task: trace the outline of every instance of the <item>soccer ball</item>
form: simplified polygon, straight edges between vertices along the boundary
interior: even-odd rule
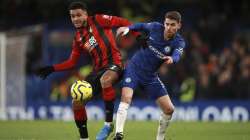
[[[73,84],[71,87],[71,95],[73,99],[73,100],[80,101],[85,101],[83,102],[90,100],[92,96],[92,88],[91,84],[86,81],[80,80],[79,80],[74,83]]]

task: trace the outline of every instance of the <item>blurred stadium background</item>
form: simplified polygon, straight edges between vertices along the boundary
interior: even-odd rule
[[[227,137],[213,137],[215,139],[240,139],[245,140],[250,139],[250,22],[249,14],[250,10],[250,1],[246,0],[229,1],[223,0],[218,1],[214,0],[142,0],[138,1],[130,0],[86,0],[90,14],[101,13],[125,17],[134,22],[163,21],[165,12],[171,10],[179,10],[183,17],[183,26],[181,31],[187,43],[186,53],[179,64],[171,66],[164,66],[159,69],[159,73],[162,80],[166,85],[176,107],[173,125],[170,129],[172,139],[208,139],[217,135],[223,135]],[[0,0],[0,7],[0,121],[0,139],[67,139],[67,133],[70,139],[76,139],[77,135],[74,127],[71,109],[71,98],[69,92],[70,85],[77,79],[84,79],[91,70],[91,60],[87,54],[82,55],[82,59],[77,68],[71,71],[53,74],[44,81],[33,75],[32,70],[39,66],[57,63],[67,59],[70,53],[74,30],[69,17],[67,7],[71,0],[55,0],[49,1],[27,0]],[[138,89],[135,94],[133,103],[128,115],[130,121],[127,127],[131,127],[128,132],[129,139],[153,139],[156,131],[159,110],[153,101],[149,100],[144,94],[142,89]],[[91,121],[90,126],[91,135],[94,137],[97,127],[101,125],[104,114],[102,110],[102,103],[99,97],[95,97],[88,105],[88,116]],[[48,128],[44,127],[44,131],[48,130],[49,134],[40,135],[34,132],[35,127],[42,130],[42,124],[50,124],[54,124],[55,128]],[[123,57],[125,62],[131,57],[136,47],[128,51],[123,49]],[[153,132],[146,138],[140,135],[136,138],[136,133],[130,130],[134,128],[141,134],[148,130]],[[20,133],[25,125],[34,135],[28,136],[26,132]],[[204,129],[204,137],[195,137],[197,131],[202,135],[200,128]],[[70,121],[70,125],[53,121],[48,120]],[[9,130],[20,135],[18,137],[8,135]],[[186,132],[190,125],[193,129],[193,133]],[[144,128],[148,126],[152,127],[151,131]],[[28,120],[28,122],[16,121],[12,120]],[[231,123],[212,123],[214,121]],[[210,123],[198,123],[209,120]],[[137,120],[144,121],[143,125]],[[120,94],[116,94],[119,101]],[[47,120],[45,121],[33,121],[34,120]],[[61,125],[66,129],[61,130]],[[116,91],[119,92],[119,84]],[[34,130],[31,125],[35,125]]]

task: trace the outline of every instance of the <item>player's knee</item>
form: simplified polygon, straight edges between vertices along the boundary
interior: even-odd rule
[[[171,115],[170,114],[172,115],[174,112],[174,106],[172,105],[170,106],[169,106],[167,110],[167,114]]]
[[[174,112],[174,106],[172,105],[167,106],[166,108],[164,108],[163,112],[164,110],[164,114],[168,115],[172,115]]]
[[[100,81],[102,88],[106,88],[112,86],[113,82],[114,84],[116,80],[117,82],[119,75],[118,77],[118,73],[113,71],[108,71],[105,73],[104,74],[100,79]]]
[[[101,77],[100,81],[102,88],[104,88],[112,86],[112,77],[104,76],[102,77]]]
[[[128,96],[125,94],[123,94],[121,98],[121,101],[126,103],[129,104],[131,103],[132,99],[132,97]]]
[[[133,95],[133,89],[128,87],[124,87],[123,89],[122,87],[121,100],[121,101],[127,103],[127,104],[131,104],[132,99]]]

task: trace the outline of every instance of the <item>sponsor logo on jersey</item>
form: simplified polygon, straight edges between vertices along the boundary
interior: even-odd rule
[[[90,53],[98,44],[95,38],[93,37],[95,36],[91,36],[85,43],[84,46]]]
[[[161,52],[152,46],[150,44],[148,48],[152,51],[153,51],[156,56],[161,59],[164,59],[166,56]]]

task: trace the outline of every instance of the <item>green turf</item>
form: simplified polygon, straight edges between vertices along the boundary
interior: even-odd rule
[[[0,121],[0,140],[79,140],[77,130],[73,122],[53,121]],[[168,140],[250,140],[250,123],[212,123],[190,122],[175,122],[171,124],[167,134]],[[155,136],[158,123],[154,121],[144,122],[138,122],[130,121],[126,124],[125,131],[125,140],[155,140]],[[97,132],[102,126],[104,122],[96,122],[90,121],[88,127],[89,127],[90,139],[93,140]]]

